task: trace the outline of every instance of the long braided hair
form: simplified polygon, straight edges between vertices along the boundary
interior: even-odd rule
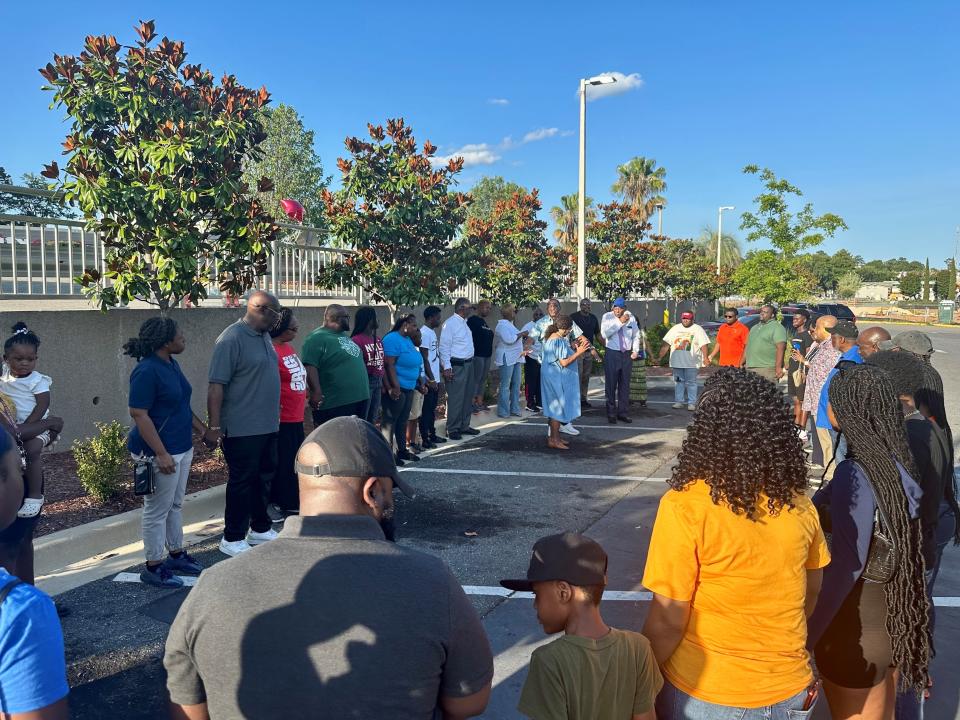
[[[784,507],[793,508],[796,500],[809,488],[802,445],[795,428],[793,414],[783,402],[782,395],[775,385],[755,373],[740,368],[722,367],[706,381],[692,422],[688,429],[669,484],[674,490],[681,490],[700,479],[710,487],[711,499],[716,504],[725,503],[732,512],[756,521],[758,506],[765,499],[767,512],[775,517]]]
[[[925,589],[925,567],[921,546],[920,520],[911,519],[897,462],[913,477],[918,476],[907,441],[902,408],[887,372],[876,366],[841,362],[837,373],[829,385],[829,399],[835,418],[848,442],[848,458],[855,460],[867,474],[877,502],[889,520],[890,527],[885,529],[893,536],[899,555],[896,571],[891,581],[884,586],[887,607],[886,628],[890,638],[894,665],[900,670],[902,685],[920,692],[927,684],[929,664],[933,653],[929,617],[929,605]]]
[[[176,338],[178,328],[176,323],[171,317],[151,317],[143,322],[139,330],[138,337],[129,339],[123,346],[124,354],[133,357],[138,361],[153,354],[158,350]]]

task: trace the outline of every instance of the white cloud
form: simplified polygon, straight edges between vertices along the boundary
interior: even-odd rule
[[[510,100],[503,98],[492,98],[488,100],[488,104],[501,106],[505,106],[510,104]]]
[[[462,157],[464,160],[464,167],[480,165],[490,165],[500,160],[500,155],[497,154],[494,148],[484,142],[479,144],[468,144],[446,155],[431,157],[431,163],[435,166],[439,166],[447,164],[452,158]]]
[[[632,73],[628,75],[617,71],[609,71],[607,72],[599,73],[600,76],[611,76],[615,78],[617,82],[601,85],[592,85],[587,87],[587,99],[590,101],[605,97],[624,93],[641,87],[645,83],[639,73]]]
[[[558,128],[553,127],[551,128],[540,128],[526,133],[523,138],[523,142],[526,143],[535,142],[553,137],[559,134],[560,132]]]

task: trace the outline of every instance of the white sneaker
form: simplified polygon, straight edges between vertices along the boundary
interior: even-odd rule
[[[580,431],[574,427],[572,423],[568,423],[560,426],[560,432],[570,435],[576,436],[580,434]]]
[[[687,406],[687,410],[692,412],[696,410],[696,406],[693,404],[688,404]]]
[[[271,529],[265,532],[257,532],[250,530],[247,535],[246,541],[250,546],[254,546],[268,542],[277,538],[278,534],[275,530]]]
[[[250,550],[252,546],[245,540],[241,540],[229,542],[224,539],[222,539],[219,547],[220,551],[226,555],[233,557],[241,554]]]
[[[809,439],[809,436],[806,430],[800,429],[798,432],[798,436],[801,441],[806,444]]]
[[[675,409],[682,409],[685,407],[684,403],[676,402],[672,404],[672,408]]]

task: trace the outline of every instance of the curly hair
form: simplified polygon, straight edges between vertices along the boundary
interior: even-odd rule
[[[678,491],[697,481],[704,481],[710,488],[711,498],[715,504],[725,503],[734,513],[756,521],[759,504],[765,496],[767,509],[771,515],[777,515],[783,507],[793,508],[797,496],[805,493],[809,486],[802,444],[797,434],[792,411],[784,404],[782,395],[777,386],[755,373],[739,368],[721,367],[706,383],[691,424],[688,428],[669,485]]]
[[[901,404],[887,372],[876,365],[842,364],[828,387],[829,400],[842,434],[848,439],[848,459],[856,460],[868,477],[878,505],[884,510],[891,526],[886,530],[894,537],[899,556],[895,576],[884,587],[887,608],[886,627],[891,643],[893,663],[900,671],[903,686],[920,691],[926,686],[932,647],[920,522],[910,517],[906,495],[897,462],[914,478],[919,477],[908,444]]]
[[[36,352],[40,344],[40,339],[33,331],[28,328],[27,324],[21,321],[11,327],[13,334],[4,342],[4,354],[8,354],[14,345],[27,345],[32,346]]]
[[[124,354],[132,357],[139,361],[151,355],[174,339],[178,331],[178,327],[175,321],[168,317],[153,317],[143,322],[139,330],[138,337],[129,339],[123,346]]]

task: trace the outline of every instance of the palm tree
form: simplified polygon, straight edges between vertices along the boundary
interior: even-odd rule
[[[737,240],[733,235],[724,232],[721,250],[720,263],[723,268],[735,268],[741,263],[743,258],[741,249]],[[717,250],[717,231],[707,224],[702,230],[697,242],[708,261],[712,264],[716,264]]]
[[[667,185],[665,181],[666,171],[665,167],[657,167],[655,159],[638,156],[617,168],[618,179],[612,187],[612,192],[620,196],[624,202],[640,211],[645,221],[652,216],[658,204],[666,204],[666,200],[662,197],[662,193],[666,191]]]
[[[555,223],[554,238],[558,241],[559,245],[572,252],[576,252],[578,237],[577,233],[578,219],[578,204],[579,194],[561,196],[560,206],[555,206],[550,210],[551,217]],[[592,207],[593,199],[587,196],[585,200],[586,209],[585,214],[585,222],[588,226],[595,220],[596,214]]]

